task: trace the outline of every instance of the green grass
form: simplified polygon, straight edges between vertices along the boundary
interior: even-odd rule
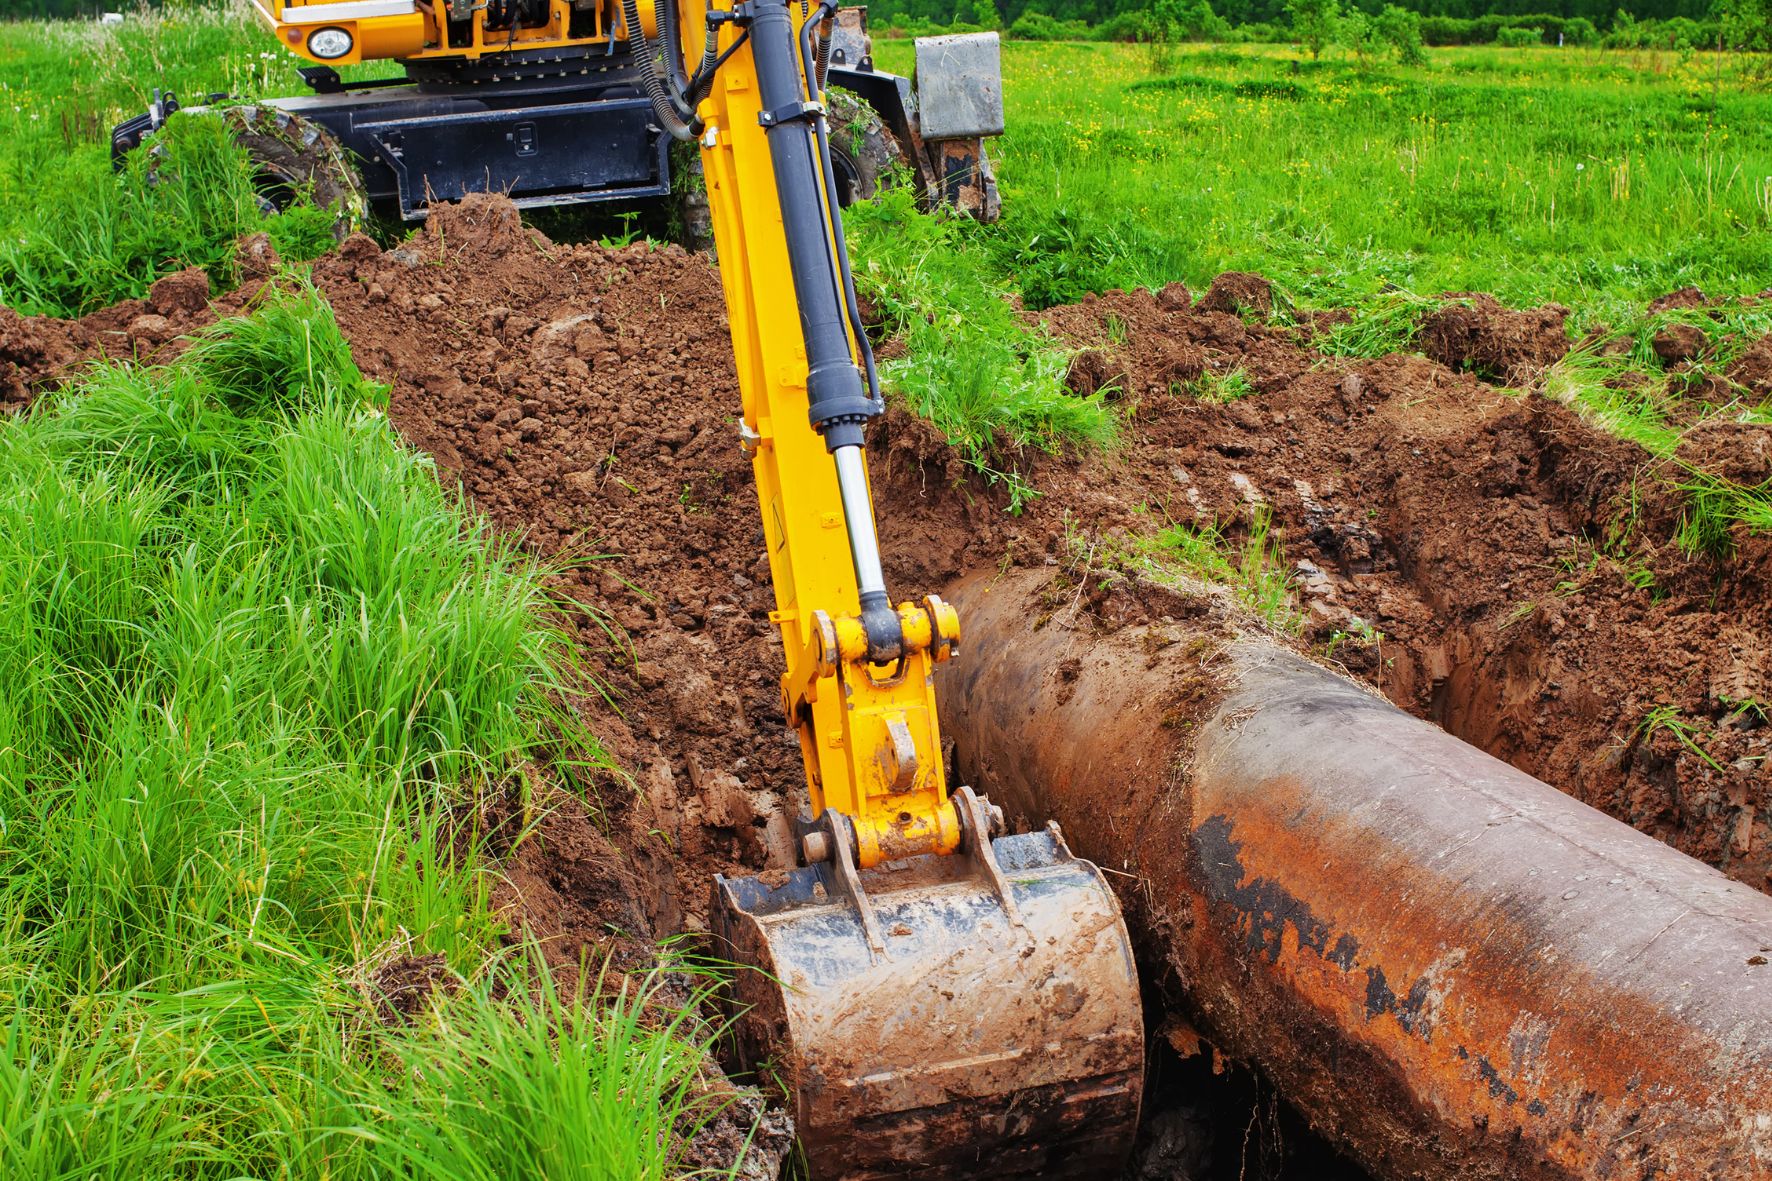
[[[1186,384],[1186,392],[1204,403],[1227,404],[1253,395],[1257,392],[1244,370],[1239,367],[1222,372],[1207,371]]]
[[[1185,51],[1158,77],[1135,45],[1005,43],[1006,135],[993,143],[1006,211],[998,226],[952,228],[952,249],[965,251],[971,284],[1011,293],[1033,309],[1096,291],[1185,281],[1199,289],[1221,269],[1253,270],[1274,279],[1281,323],[1295,307],[1347,306],[1352,317],[1317,340],[1324,353],[1364,358],[1413,349],[1420,322],[1442,291],[1488,291],[1515,307],[1555,300],[1573,307],[1577,331],[1608,325],[1631,339],[1620,357],[1580,349],[1547,377],[1547,391],[1658,456],[1671,455],[1687,422],[1649,347],[1657,329],[1679,318],[1702,323],[1722,347],[1693,368],[1692,379],[1722,372],[1737,351],[1768,330],[1763,314],[1731,311],[1721,328],[1698,312],[1644,313],[1648,300],[1688,283],[1718,297],[1753,293],[1772,283],[1772,144],[1759,131],[1772,121],[1772,94],[1753,84],[1749,63],[1724,55],[1480,47],[1433,50],[1426,68],[1365,67],[1351,61],[1297,62],[1288,47],[1215,47]],[[1680,539],[1714,546],[1733,520],[1755,527],[1766,516],[1758,490],[1720,489],[1700,475],[1690,517],[1703,525]],[[875,50],[883,69],[910,69],[910,44],[882,41]],[[934,338],[913,345],[912,360],[946,346]],[[1733,412],[1768,421],[1767,408],[1742,405]],[[1644,374],[1634,387],[1616,380],[1624,367]],[[1195,392],[1213,398],[1224,391],[1207,378]]]
[[[538,567],[441,486],[429,459],[400,445],[320,298],[300,286],[213,330],[169,367],[104,366],[0,429],[0,1177],[660,1177],[672,1175],[679,1138],[712,1110],[699,1085],[705,1035],[655,1004],[656,980],[562,995],[525,949],[504,953],[479,822],[484,801],[530,782],[520,769],[537,763],[565,782],[605,757],[570,705],[591,690]],[[460,987],[403,1025],[378,1020],[363,978],[396,951],[440,955]]]
[[[1719,295],[1756,291],[1772,280],[1772,145],[1760,131],[1772,121],[1772,93],[1748,86],[1741,61],[1719,54],[1684,60],[1671,53],[1478,47],[1434,50],[1423,68],[1371,67],[1343,60],[1296,64],[1288,47],[1220,47],[1182,51],[1172,74],[1153,78],[1139,46],[1008,42],[1003,46],[1008,132],[993,145],[1004,193],[1003,224],[978,235],[998,276],[1012,277],[1031,306],[1077,299],[1084,291],[1185,281],[1197,286],[1224,268],[1261,271],[1310,306],[1355,304],[1392,286],[1426,294],[1455,290],[1487,291],[1514,306],[1557,300],[1576,308],[1578,322],[1611,319],[1687,282]],[[909,70],[910,45],[884,41],[875,47],[882,68]]]
[[[1271,509],[1260,504],[1252,508],[1239,540],[1224,526],[1213,523],[1170,523],[1135,542],[1130,561],[1136,568],[1160,581],[1173,581],[1177,575],[1227,588],[1242,607],[1277,631],[1294,635],[1302,630],[1304,620],[1298,610],[1280,532],[1274,526]]]
[[[1351,318],[1346,322],[1335,325],[1314,342],[1319,351],[1331,355],[1367,358],[1376,358],[1395,353],[1412,351],[1423,319],[1445,305],[1447,301],[1426,298],[1407,291],[1396,291],[1377,295],[1351,309]]]
[[[902,338],[905,356],[882,365],[882,379],[916,412],[936,423],[974,468],[994,480],[1007,480],[1011,511],[1019,510],[1034,493],[1018,471],[1016,453],[1027,448],[1051,452],[1065,444],[1106,445],[1115,438],[1116,420],[1102,393],[1079,397],[1063,384],[1070,353],[1048,333],[1016,312],[1007,283],[982,275],[963,247],[972,223],[918,213],[908,188],[897,188],[872,204],[852,208],[845,217],[859,291],[873,306],[884,332]]]
[[[219,287],[233,285],[232,244],[240,235],[264,228],[285,258],[307,259],[330,247],[330,219],[306,206],[267,219],[260,211],[247,162],[218,125],[177,115],[156,138],[157,154],[137,158],[122,176],[113,173],[108,155],[110,126],[146,109],[156,86],[174,91],[190,104],[217,90],[242,99],[293,92],[301,86],[292,58],[269,41],[245,4],[216,6],[172,3],[155,13],[132,12],[124,26],[106,27],[88,21],[8,24],[0,51],[0,304],[27,314],[76,315],[145,293],[154,278],[192,264],[208,268]]]
[[[1697,756],[1714,771],[1719,774],[1728,774],[1722,766],[1699,742],[1695,728],[1681,716],[1678,708],[1670,705],[1660,705],[1653,708],[1639,725],[1640,737],[1651,738],[1656,734],[1664,731],[1670,734],[1689,751]]]

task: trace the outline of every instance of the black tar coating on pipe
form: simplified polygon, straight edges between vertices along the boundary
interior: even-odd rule
[[[1346,972],[1352,971],[1361,949],[1357,938],[1348,932],[1336,934],[1308,905],[1281,885],[1267,878],[1244,879],[1248,876],[1240,858],[1242,844],[1233,839],[1231,818],[1221,814],[1209,817],[1192,832],[1190,845],[1194,874],[1210,902],[1230,907],[1244,931],[1244,945],[1251,954],[1265,957],[1269,964],[1277,963],[1283,947],[1283,933],[1288,923],[1295,929],[1298,945]],[[1393,1015],[1404,1030],[1431,1044],[1433,1029],[1427,1007],[1431,986],[1427,977],[1419,978],[1400,998],[1389,985],[1381,967],[1366,967],[1365,1019],[1369,1022],[1386,1013]],[[1492,1096],[1511,1106],[1519,1101],[1519,1092],[1505,1081],[1487,1056],[1475,1055],[1473,1064]],[[1545,1106],[1535,1099],[1526,1108],[1532,1115],[1542,1114]],[[1474,1058],[1464,1046],[1454,1048],[1461,1060]]]

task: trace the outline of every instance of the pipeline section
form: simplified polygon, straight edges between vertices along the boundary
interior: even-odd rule
[[[965,657],[943,676],[941,726],[955,741],[960,778],[1030,824],[1058,820],[1075,851],[1111,871],[1149,979],[1155,977],[1179,1045],[1198,1034],[1229,1056],[1258,1066],[1318,1130],[1381,1178],[1758,1178],[1772,1175],[1772,900],[1497,760],[1280,646],[1207,620],[1106,630],[1054,613],[1050,571],[975,577],[948,591],[966,623]]]

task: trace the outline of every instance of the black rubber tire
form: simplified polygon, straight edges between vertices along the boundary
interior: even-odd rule
[[[333,238],[339,242],[362,225],[370,211],[361,177],[350,155],[326,128],[308,119],[268,106],[240,105],[219,112],[232,129],[233,136],[253,161],[261,205],[267,215],[281,212],[299,198],[334,211]]]
[[[826,91],[830,150],[835,171],[840,205],[845,207],[858,201],[872,199],[909,161],[904,149],[871,106],[852,92],[833,86]]]

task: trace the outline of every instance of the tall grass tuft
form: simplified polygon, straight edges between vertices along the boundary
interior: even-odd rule
[[[877,311],[884,332],[902,337],[905,354],[882,368],[887,382],[917,413],[934,421],[975,470],[1008,483],[1013,510],[1035,494],[1014,466],[1014,453],[1026,447],[1052,452],[1067,444],[1107,445],[1116,438],[1116,416],[1101,394],[1077,396],[1063,384],[1070,353],[1044,330],[1025,321],[1017,312],[1006,284],[987,278],[967,255],[974,227],[962,220],[919,214],[909,185],[885,191],[877,202],[852,207],[845,216],[860,289]]]
[[[219,120],[178,114],[115,174],[109,156],[109,131],[118,120],[144,112],[156,89],[165,88],[193,106],[215,91],[243,101],[301,88],[294,59],[269,41],[250,4],[232,3],[179,3],[135,9],[120,27],[85,21],[7,24],[0,60],[0,304],[27,314],[78,315],[144,293],[155,278],[185,266],[203,266],[220,286],[233,284],[233,244],[240,235],[264,229],[284,258],[308,259],[331,247],[331,216],[299,201],[282,215],[265,216],[254,188],[252,169]]]
[[[1242,607],[1277,631],[1297,635],[1305,622],[1298,609],[1291,573],[1287,566],[1280,528],[1275,525],[1269,505],[1252,506],[1244,536],[1236,541],[1217,523],[1170,523],[1136,543],[1131,556],[1138,568],[1162,581],[1173,581],[1177,575],[1226,588]]]
[[[0,1177],[665,1177],[708,1102],[695,1082],[703,1034],[653,1013],[653,990],[560,996],[526,958],[499,960],[503,919],[489,902],[494,873],[475,831],[480,802],[534,758],[561,767],[603,755],[569,707],[585,686],[541,569],[439,484],[429,458],[403,447],[377,408],[385,393],[358,372],[323,301],[299,285],[218,326],[168,367],[103,366],[0,430]],[[386,1021],[357,982],[393,949],[442,959],[448,980],[406,1024]]]

